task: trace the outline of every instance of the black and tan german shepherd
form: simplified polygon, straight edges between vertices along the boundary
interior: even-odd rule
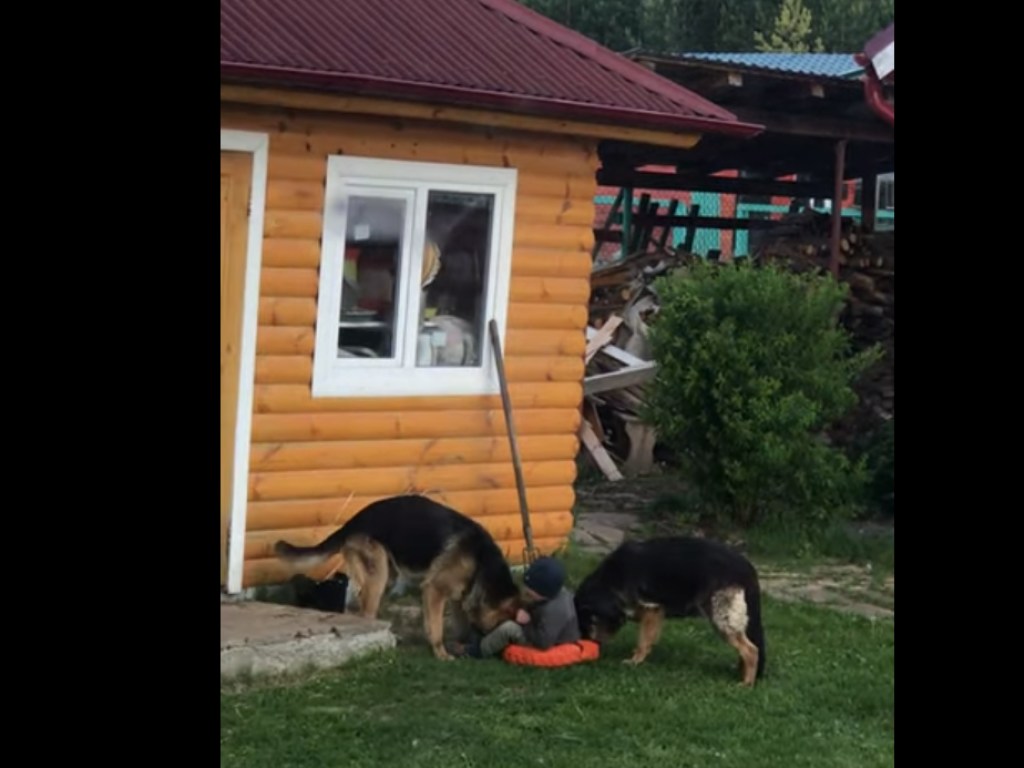
[[[278,557],[301,568],[321,563],[337,553],[344,555],[344,569],[357,593],[361,616],[376,618],[384,592],[392,578],[421,583],[425,632],[436,658],[451,659],[443,644],[444,612],[447,602],[451,601],[457,626],[471,625],[485,634],[503,621],[512,618],[520,606],[520,593],[503,554],[492,537],[480,524],[451,508],[420,495],[402,495],[376,501],[365,507],[339,529],[315,546],[298,547],[283,541],[276,542],[275,551]]]
[[[628,664],[640,664],[647,658],[658,639],[665,619],[704,616],[740,656],[739,667],[743,685],[752,686],[763,674],[766,660],[759,581],[755,567],[740,553],[721,543],[694,537],[664,537],[625,542],[607,556],[581,583],[576,592],[575,601],[582,636],[601,643],[607,641],[630,619],[639,623],[638,641]]]

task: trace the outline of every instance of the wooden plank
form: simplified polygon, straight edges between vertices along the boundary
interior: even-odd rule
[[[594,329],[588,328],[588,341],[585,354],[584,365],[588,364],[601,348],[608,344],[614,336],[615,332],[623,322],[623,318],[617,315],[612,315],[599,330],[592,334],[589,332]]]
[[[623,476],[595,433],[588,421],[584,420],[581,425],[579,433],[582,442],[606,478],[612,482],[622,480]]]
[[[584,381],[584,395],[591,395],[612,390],[621,389],[648,381],[654,377],[657,367],[654,362],[648,362],[641,366],[624,368],[616,371],[586,377]]]
[[[600,351],[625,366],[642,366],[650,363],[635,356],[615,346],[606,346]],[[598,331],[588,326],[587,329],[587,336],[588,342],[596,336]]]
[[[597,175],[599,185],[611,186],[633,186],[637,188],[734,194],[767,195],[793,197],[829,197],[830,185],[826,182],[791,182],[761,179],[703,176],[690,173],[682,174],[630,171],[615,169],[601,169]]]

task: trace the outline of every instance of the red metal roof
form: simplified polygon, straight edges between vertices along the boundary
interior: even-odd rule
[[[397,97],[645,127],[747,135],[759,132],[761,127],[740,123],[731,112],[511,0],[221,0],[221,78],[279,86],[305,86],[339,91]]]

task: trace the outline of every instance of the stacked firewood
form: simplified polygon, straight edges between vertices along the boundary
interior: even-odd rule
[[[872,432],[884,421],[894,417],[894,232],[868,233],[851,220],[843,219],[840,246],[840,278],[849,288],[847,301],[840,319],[851,335],[854,348],[859,350],[878,343],[884,351],[883,358],[864,373],[855,385],[860,402],[829,434],[834,443],[844,445]],[[755,257],[760,263],[784,263],[796,271],[827,270],[829,254],[829,215],[806,211],[788,217],[784,226],[772,231],[772,237],[758,248]]]
[[[762,242],[756,247],[752,256],[757,263],[784,262],[796,270],[823,269],[827,267],[830,254],[831,217],[826,213],[821,213],[808,209],[785,217],[777,228],[773,228],[761,238]],[[868,233],[855,221],[846,217],[841,223],[839,263],[841,267],[860,268],[892,269],[892,256],[891,233],[876,234]]]

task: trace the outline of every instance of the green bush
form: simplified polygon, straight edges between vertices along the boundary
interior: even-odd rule
[[[880,353],[875,349],[853,354],[847,333],[837,324],[846,289],[828,276],[793,273],[779,267],[699,263],[655,283],[661,307],[651,329],[651,344],[659,369],[650,389],[645,417],[657,427],[659,439],[676,452],[705,504],[726,522],[747,527],[764,522],[811,530],[852,512],[863,495],[866,473],[863,460],[853,461],[823,440],[823,429],[857,402],[851,383]]]
[[[864,453],[864,459],[870,479],[868,490],[868,503],[873,511],[894,518],[894,418],[885,422],[871,435]]]

